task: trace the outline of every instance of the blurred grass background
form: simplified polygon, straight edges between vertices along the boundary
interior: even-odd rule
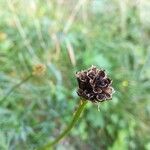
[[[135,0],[131,1],[127,0],[78,0],[0,0],[0,150],[32,150],[46,143],[58,135],[70,121],[73,113],[79,101],[76,91],[77,83],[74,75],[76,71],[88,68],[92,65],[95,65],[106,70],[113,80],[113,85],[116,91],[112,101],[106,102],[100,104],[100,111],[97,110],[97,106],[89,103],[80,121],[67,137],[60,143],[56,147],[57,150],[77,150],[125,150],[129,149],[150,150],[150,94],[150,67],[150,4],[150,0]],[[7,96],[12,87],[19,83],[31,74],[33,69],[37,64],[42,64],[46,66],[46,71],[44,75],[40,76],[35,76],[25,82],[15,89]]]

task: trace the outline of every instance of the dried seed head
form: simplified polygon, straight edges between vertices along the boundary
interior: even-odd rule
[[[76,73],[76,77],[78,82],[79,87],[77,92],[79,96],[81,96],[83,98],[92,102],[101,102],[105,100],[109,100],[112,99],[112,95],[114,92],[113,88],[111,87],[112,81],[112,80],[108,78],[104,70],[98,69],[94,66],[90,67],[92,68],[82,71]]]
[[[33,75],[38,75],[36,76],[44,75],[44,74],[46,70],[46,66],[43,64],[38,64],[34,66],[33,69]]]

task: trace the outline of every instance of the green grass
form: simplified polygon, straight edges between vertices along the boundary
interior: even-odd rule
[[[115,150],[120,148],[121,150],[132,149],[150,149],[150,134],[149,125],[150,105],[149,101],[150,85],[150,70],[149,72],[150,60],[149,42],[150,36],[150,28],[146,18],[150,17],[148,11],[142,6],[148,1],[143,1],[140,9],[138,4],[135,5],[130,2],[126,4],[118,1],[113,1],[103,0],[99,2],[91,1],[61,1],[48,1],[32,0],[34,1],[17,0],[9,1],[1,0],[0,5],[0,149],[5,150],[25,150],[34,149],[45,144],[50,140],[54,139],[65,127],[69,123],[79,101],[76,91],[77,85],[75,77],[75,72],[89,67],[95,65],[106,70],[113,80],[113,85],[116,91],[112,101],[106,102],[100,104],[100,111],[97,110],[97,106],[89,103],[88,106],[78,124],[65,139],[56,146],[57,150],[70,149],[88,149],[97,150],[102,149]],[[11,89],[31,74],[33,69],[38,64],[42,64],[46,65],[46,71],[44,75],[40,76],[35,76],[25,82],[15,89],[7,97],[7,95]],[[147,17],[141,16],[146,12]]]

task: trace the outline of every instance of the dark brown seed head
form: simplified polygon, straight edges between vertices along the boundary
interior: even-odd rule
[[[112,95],[114,92],[114,91],[111,85],[112,84],[112,80],[108,78],[104,70],[98,69],[94,66],[90,67],[92,68],[83,71],[77,72],[76,75],[79,87],[77,92],[79,96],[83,98],[92,102],[101,102],[105,100],[109,100],[112,99]]]

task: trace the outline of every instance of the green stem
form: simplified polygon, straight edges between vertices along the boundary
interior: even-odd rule
[[[17,88],[27,81],[32,77],[32,74],[28,76],[20,82],[12,87],[0,101],[0,103],[3,103],[9,96],[14,90],[15,89]]]
[[[70,126],[67,126],[65,130],[53,141],[46,144],[42,149],[43,150],[48,150],[53,149],[51,148],[61,140],[65,137],[63,136],[66,136],[74,126],[75,124],[78,120],[80,116],[80,115],[82,112],[84,108],[84,107],[87,103],[87,101],[82,101],[82,102],[79,106],[76,112],[75,113],[73,118],[69,125]]]

